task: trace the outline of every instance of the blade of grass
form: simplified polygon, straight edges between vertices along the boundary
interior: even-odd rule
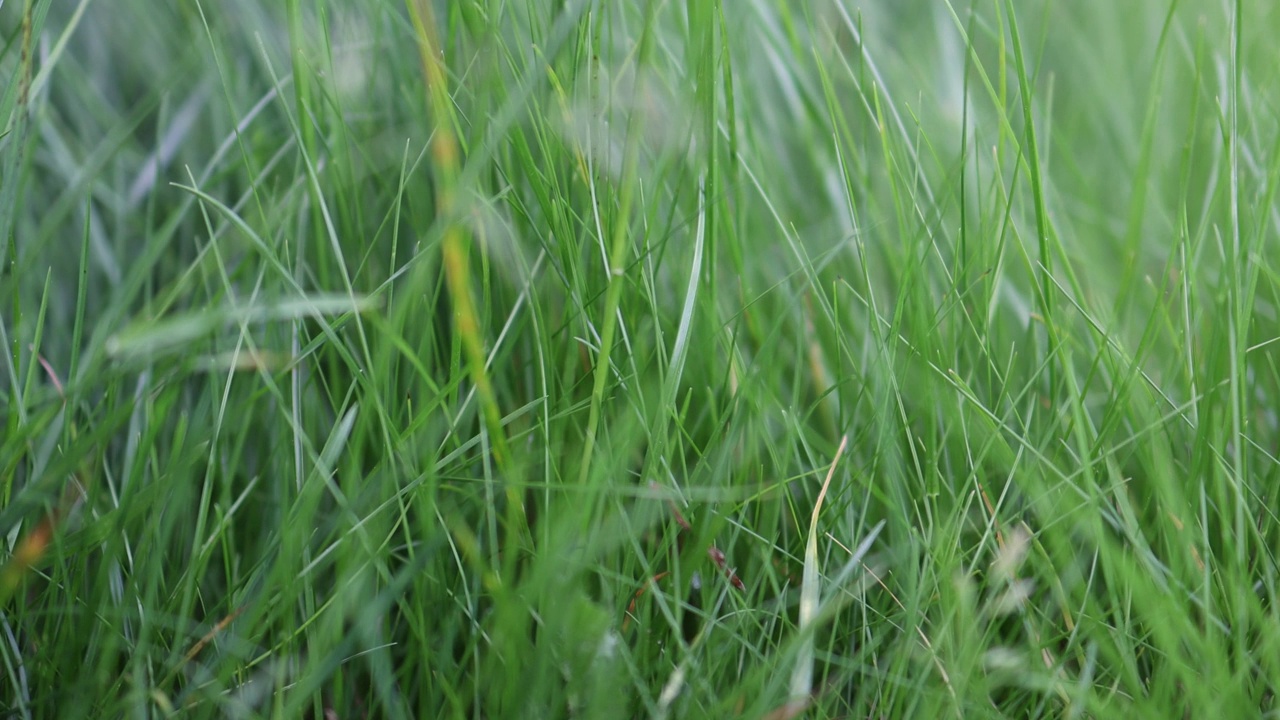
[[[822,590],[817,545],[818,533],[818,523],[823,503],[839,462],[847,447],[849,437],[843,436],[835,454],[814,505],[810,521],[804,555],[803,576],[801,584],[797,630],[803,639],[801,646],[797,653],[791,679],[788,707],[797,714],[807,707],[813,692],[813,673],[815,657],[815,639],[812,626],[819,612],[819,602]]]

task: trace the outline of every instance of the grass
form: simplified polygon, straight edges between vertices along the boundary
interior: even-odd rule
[[[1276,487],[1280,392],[1276,193],[1280,183],[1277,12],[1264,2],[884,3],[514,1],[74,3],[16,0],[0,6],[0,118],[0,423],[0,713],[5,717],[568,718],[1271,717],[1280,713]]]

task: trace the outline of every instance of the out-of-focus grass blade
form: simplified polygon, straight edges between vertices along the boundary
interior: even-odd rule
[[[345,294],[314,294],[304,296],[242,306],[227,305],[210,309],[181,313],[160,320],[136,322],[107,340],[106,350],[111,356],[119,358],[170,353],[182,350],[187,344],[209,335],[228,325],[322,317],[367,312],[378,305],[375,299],[365,296],[352,297]]]

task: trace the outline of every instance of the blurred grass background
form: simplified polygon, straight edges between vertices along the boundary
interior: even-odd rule
[[[6,717],[840,717],[1254,717],[1275,715],[1277,678],[1277,327],[1277,10],[1265,2],[1014,3],[534,0],[172,3],[11,1],[0,6],[3,135],[0,139],[0,534],[0,705]]]

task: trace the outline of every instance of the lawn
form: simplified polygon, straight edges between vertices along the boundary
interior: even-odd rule
[[[0,509],[0,716],[7,718],[998,718],[1239,718],[1280,716],[1280,362],[1280,205],[1280,8],[1267,1],[759,0],[283,0],[8,0],[0,15]]]

